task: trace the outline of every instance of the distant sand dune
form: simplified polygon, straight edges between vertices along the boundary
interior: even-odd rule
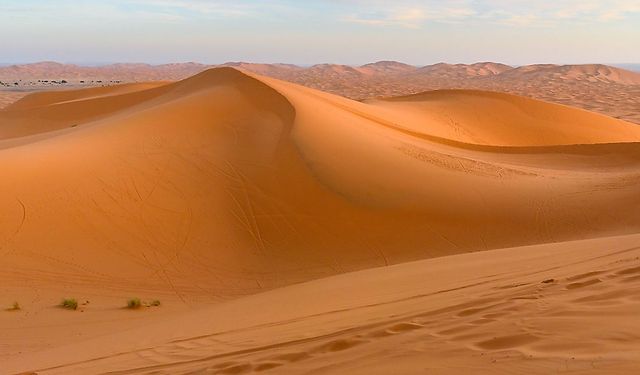
[[[116,96],[132,92],[140,91],[161,86],[169,82],[154,82],[152,83],[145,83],[125,84],[110,86],[93,87],[84,89],[64,91],[46,91],[34,93],[22,99],[18,103],[13,103],[4,109],[9,111],[31,109],[76,101]]]
[[[472,89],[505,92],[577,107],[640,124],[640,72],[599,64],[566,65],[540,64],[515,67],[493,62],[482,62],[471,64],[453,64],[441,63],[419,67],[392,61],[379,61],[361,66],[351,66],[335,64],[321,64],[305,67],[288,64],[264,64],[241,62],[230,62],[219,65],[207,65],[195,63],[183,63],[156,65],[142,64],[117,64],[95,67],[87,67],[47,62],[0,67],[0,89],[3,82],[8,85],[4,90],[13,90],[15,81],[19,84],[18,89],[35,91],[77,85],[100,85],[124,82],[140,82],[184,79],[188,77],[214,67],[230,67],[287,81],[358,100],[405,95],[440,89]],[[13,92],[0,91],[0,108],[17,99]],[[68,80],[68,84],[59,84],[62,79]]]
[[[537,308],[521,301],[549,292],[551,304],[608,293],[636,312],[635,297],[616,297],[617,285],[631,276],[620,276],[616,282],[595,274],[546,286],[541,278],[563,278],[593,271],[617,276],[625,267],[596,261],[599,255],[622,261],[600,245],[625,243],[620,251],[634,247],[635,236],[601,242],[582,258],[576,243],[488,253],[487,269],[477,268],[483,257],[470,254],[456,271],[454,255],[483,250],[640,233],[640,129],[632,124],[585,111],[506,94],[453,90],[362,103],[290,83],[220,67],[175,83],[141,84],[29,95],[0,113],[0,176],[0,207],[0,283],[10,298],[27,298],[36,315],[23,321],[27,328],[7,334],[12,345],[1,357],[47,349],[37,367],[73,362],[64,356],[52,356],[60,345],[55,339],[69,312],[51,311],[51,299],[86,294],[94,296],[78,332],[100,336],[114,329],[133,329],[140,321],[105,304],[124,296],[161,295],[170,304],[153,319],[186,319],[183,310],[350,271],[445,256],[452,280],[430,279],[431,262],[420,266],[420,284],[434,282],[446,291],[461,287],[459,276],[480,272],[472,292],[447,294],[448,302],[431,302],[437,310],[416,321],[405,307],[377,308],[370,326],[353,320],[348,317],[342,330],[329,324],[326,332],[315,332],[319,340],[272,335],[268,320],[289,315],[282,309],[258,318],[249,311],[272,308],[258,297],[249,297],[238,313],[251,315],[237,325],[227,322],[229,328],[247,329],[265,342],[258,349],[239,349],[225,364],[217,363],[217,353],[229,351],[233,341],[248,339],[240,334],[223,345],[189,331],[186,341],[125,355],[110,371],[134,368],[144,361],[143,373],[160,368],[175,373],[203,370],[192,363],[211,363],[224,373],[242,373],[311,357],[318,361],[327,353],[357,352],[374,338],[412,332],[442,338],[464,352],[525,348],[522,353],[561,352],[566,341],[549,339],[557,349],[543,349],[546,328],[532,321],[518,328],[508,325]],[[113,353],[113,341],[105,341],[84,353],[84,358],[101,357],[100,350]],[[353,291],[353,303],[382,303],[375,289],[370,296]],[[345,280],[355,288],[374,273],[365,272],[330,280]],[[172,326],[149,335],[154,343],[175,339]],[[396,280],[391,295],[404,294],[402,285],[413,289],[415,280]],[[493,330],[471,330],[484,319],[504,335],[492,335]],[[13,315],[0,313],[0,328],[13,326]],[[495,324],[491,314],[505,313],[513,320]],[[533,278],[517,254],[537,267]],[[526,284],[513,290],[491,289],[521,282]],[[431,314],[448,320],[433,328]],[[293,312],[308,308],[291,298]],[[290,344],[269,347],[276,336]],[[575,355],[596,352],[586,344]],[[390,319],[394,309],[408,316]],[[140,341],[127,341],[129,346],[145,347]],[[336,369],[351,372],[342,360]],[[555,266],[566,267],[557,275],[550,271]],[[514,261],[507,265],[500,263],[503,255]],[[11,369],[29,370],[13,361]],[[569,297],[558,290],[577,290]],[[196,353],[180,358],[183,349]],[[368,374],[372,361],[359,371]],[[562,324],[556,315],[549,324]]]
[[[404,124],[419,124],[414,130],[425,132],[445,138],[475,144],[509,146],[541,146],[627,142],[636,142],[640,140],[640,126],[594,113],[564,106],[506,94],[473,90],[440,90],[425,93],[370,102],[375,105],[387,108],[393,111],[392,115]]]

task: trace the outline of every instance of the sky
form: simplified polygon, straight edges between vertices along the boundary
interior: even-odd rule
[[[48,61],[88,64],[123,62],[161,63],[194,61],[215,64],[229,61],[280,62],[307,65],[318,63],[362,64],[382,60],[394,60],[416,65],[424,65],[438,62],[461,63],[493,61],[516,65],[538,63],[640,63],[640,0],[385,0],[245,0],[0,0],[0,63]]]

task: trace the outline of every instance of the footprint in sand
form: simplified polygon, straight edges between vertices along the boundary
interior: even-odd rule
[[[316,348],[311,352],[316,353],[323,353],[343,351],[364,343],[368,341],[357,339],[340,339],[331,341]]]
[[[487,340],[476,343],[475,346],[481,349],[486,350],[498,350],[509,349],[518,347],[538,341],[539,339],[538,337],[527,333],[512,335],[497,337]]]
[[[598,278],[594,278],[596,279],[592,279],[581,282],[577,282],[569,284],[565,287],[569,290],[581,288],[592,285],[597,284],[602,282],[602,280]]]

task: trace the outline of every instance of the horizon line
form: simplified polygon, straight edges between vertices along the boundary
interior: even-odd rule
[[[366,65],[384,62],[398,63],[416,67],[425,67],[439,64],[460,65],[469,65],[487,63],[501,64],[516,67],[535,65],[598,65],[621,66],[629,66],[640,65],[640,62],[540,62],[536,62],[521,64],[512,64],[498,61],[488,60],[481,60],[473,62],[456,62],[440,61],[432,63],[422,64],[416,64],[408,63],[398,60],[383,59],[369,62],[352,64],[350,63],[328,62],[306,63],[278,62],[256,62],[248,60],[233,60],[217,63],[203,62],[194,60],[186,61],[153,62],[137,61],[86,62],[47,60],[37,60],[25,62],[0,62],[0,67],[28,65],[43,63],[54,63],[64,65],[75,65],[81,67],[103,67],[121,64],[140,64],[152,66],[158,66],[174,64],[195,64],[209,66],[243,63],[249,64],[280,65],[292,65],[300,67],[310,67],[320,65],[340,65],[354,67],[360,67]]]

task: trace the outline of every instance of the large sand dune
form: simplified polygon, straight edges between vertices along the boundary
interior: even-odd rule
[[[207,341],[199,352],[197,319],[216,319],[203,335],[236,327],[247,333],[220,341],[248,350],[238,354],[262,355],[254,346],[278,350],[280,340],[323,345],[302,349],[318,367],[321,357],[370,339],[345,335],[359,315],[314,320],[314,306],[303,302],[316,296],[326,309],[348,302],[347,311],[365,302],[376,305],[397,294],[410,299],[405,285],[427,288],[416,295],[458,288],[469,272],[479,272],[486,277],[506,269],[526,271],[528,264],[545,277],[561,258],[569,265],[549,277],[572,277],[587,264],[614,276],[623,268],[598,261],[598,255],[620,261],[610,247],[637,242],[637,237],[587,242],[593,251],[580,252],[580,242],[452,257],[463,252],[640,233],[640,129],[636,125],[586,111],[504,94],[456,90],[362,103],[278,80],[221,67],[175,83],[143,84],[30,95],[0,112],[0,175],[0,230],[0,284],[8,302],[22,298],[25,312],[0,314],[0,327],[12,327],[0,355],[10,359],[9,371],[29,370],[124,352],[139,359],[116,363],[89,362],[86,372],[143,367],[155,369],[145,358],[171,373],[203,370],[183,363],[208,363],[229,349]],[[561,321],[521,326],[517,312],[478,335],[452,340],[451,357],[476,353],[526,347],[517,353],[544,352],[534,344]],[[499,314],[496,306],[537,288],[540,277],[513,273],[473,291],[447,294],[445,300],[428,300],[434,308],[450,306],[462,318],[449,322],[450,328],[473,326],[464,310],[475,307]],[[184,310],[336,274],[442,256],[448,270],[437,274],[439,260],[340,276],[206,308],[199,318],[186,316]],[[385,314],[408,316],[418,307],[399,305],[373,313],[365,337],[427,324],[392,318]],[[112,303],[134,295],[161,296],[168,306],[153,314],[118,310]],[[194,321],[184,343],[158,349],[158,357],[134,350],[174,340],[170,319]],[[57,338],[62,331],[100,341],[72,359]],[[81,318],[52,307],[63,295],[92,299]],[[636,280],[607,282],[608,292],[625,302],[630,312],[637,311],[636,295],[622,289]],[[546,303],[561,309],[573,299],[558,290],[573,289],[571,282],[551,283]],[[140,325],[152,324],[118,348],[116,336],[96,338],[116,329],[127,330]],[[216,369],[229,373],[256,370],[263,360],[255,357],[247,367],[235,359]],[[358,349],[362,374],[377,365]],[[274,337],[270,322],[306,322],[283,327]],[[375,280],[395,277],[386,296]],[[392,336],[415,345],[422,330],[407,336]],[[301,332],[311,326],[319,341],[307,340]],[[535,308],[519,309],[518,302],[511,302],[518,313],[531,317]],[[558,349],[542,357],[563,357],[569,352]],[[538,367],[544,370],[559,363],[549,358]],[[507,284],[524,283],[513,290],[497,288]],[[332,299],[340,285],[352,288]],[[592,345],[605,345],[616,338],[610,336]],[[492,339],[494,328],[508,337]],[[491,295],[479,302],[473,299],[484,293]],[[589,326],[593,317],[575,324]],[[306,372],[304,365],[290,371]]]

